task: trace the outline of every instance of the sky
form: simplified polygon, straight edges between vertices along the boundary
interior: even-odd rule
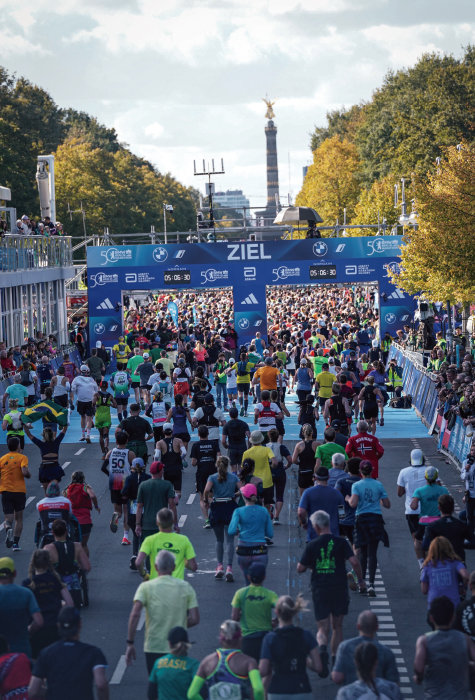
[[[424,52],[443,52],[461,56],[464,46],[475,41],[475,3],[471,0],[309,0],[60,0],[0,0],[3,33],[0,43],[0,66],[46,89],[59,106],[85,111],[118,132],[119,140],[127,144],[133,152],[151,161],[161,172],[168,172],[185,184],[204,190],[204,178],[193,175],[193,161],[224,162],[225,174],[214,177],[216,190],[242,189],[256,207],[266,203],[265,123],[265,95],[275,102],[281,203],[287,204],[289,194],[294,199],[302,184],[302,167],[311,163],[310,135],[315,126],[324,126],[326,112],[370,99],[388,71],[412,66]]]

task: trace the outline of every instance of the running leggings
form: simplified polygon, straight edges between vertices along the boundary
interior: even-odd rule
[[[228,526],[223,524],[213,526],[213,529],[217,540],[216,545],[216,553],[218,564],[223,564],[224,554],[224,540],[226,537],[227,562],[227,566],[231,567],[232,566],[234,551],[234,536],[228,535]]]
[[[361,565],[363,579],[365,579],[367,570],[369,570],[369,581],[371,585],[374,585],[377,563],[377,552],[379,540],[372,540],[366,545],[361,545],[360,550],[359,557]]]

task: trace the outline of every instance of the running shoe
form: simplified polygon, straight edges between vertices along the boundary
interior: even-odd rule
[[[87,444],[91,444],[91,440],[89,436],[86,436],[85,440]]]
[[[133,571],[137,571],[137,568],[135,563],[136,561],[137,556],[135,555],[133,555],[130,559],[129,568]]]
[[[244,417],[248,417],[248,413],[246,410],[244,413]]]
[[[324,678],[328,677],[329,673],[329,656],[328,652],[325,648],[324,650],[319,650],[320,657],[322,666],[322,670],[318,673],[319,677]]]
[[[226,570],[225,578],[226,582],[234,582],[234,578],[231,567],[228,566]]]
[[[211,525],[210,524],[209,519],[206,519],[206,520],[203,526],[203,529],[211,529]]]
[[[384,420],[385,419],[381,418],[379,424],[380,426],[384,426]]]
[[[352,572],[347,572],[348,585],[350,589],[350,590],[355,591],[357,590],[357,582]]]
[[[219,580],[223,579],[225,575],[224,570],[222,565],[218,565],[216,568],[215,577],[215,579]]]
[[[124,535],[121,542],[122,545],[130,545],[131,543],[131,541],[129,540],[128,536],[124,534]]]
[[[81,435],[83,436],[78,440],[81,441],[85,441],[86,439],[85,435]]]
[[[272,539],[268,537],[265,537],[266,545],[268,546],[272,546],[274,543]]]
[[[279,518],[274,518],[273,521],[273,525],[276,526],[276,525],[279,526],[280,524]]]
[[[12,550],[13,552],[17,552],[21,551],[21,548],[19,544],[14,542],[13,545]]]
[[[242,406],[240,410],[240,415],[241,417],[244,416],[244,407]]]
[[[118,528],[119,514],[114,512],[111,519],[110,524],[110,530],[114,533],[116,533]]]
[[[376,597],[376,593],[374,588],[373,585],[370,584],[367,589],[367,593],[368,597]]]
[[[7,548],[11,548],[13,544],[13,528],[9,527],[6,532],[6,546]]]

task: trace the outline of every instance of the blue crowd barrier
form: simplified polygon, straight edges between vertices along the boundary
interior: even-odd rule
[[[412,395],[413,405],[424,424],[432,431],[439,431],[439,449],[445,452],[461,465],[469,451],[472,443],[472,436],[467,436],[466,429],[461,418],[457,417],[453,430],[448,430],[447,423],[437,414],[438,400],[438,394],[433,377],[430,372],[415,360],[413,353],[409,353],[394,343],[389,350],[388,361],[396,358],[397,365],[402,368],[403,387],[405,394]]]

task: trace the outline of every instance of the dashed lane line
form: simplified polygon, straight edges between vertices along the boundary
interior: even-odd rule
[[[196,496],[196,492],[194,492],[190,494],[186,502],[187,505],[192,505],[194,501]]]
[[[184,514],[182,515],[181,515],[178,522],[178,526],[179,528],[183,527],[186,521],[187,517],[188,516]]]
[[[68,468],[67,467],[72,463],[70,461],[66,461],[62,466],[63,471],[64,470]]]
[[[75,455],[76,456],[77,456],[83,453],[84,452],[86,448],[84,446],[82,449],[81,447],[78,451],[74,453]]]
[[[126,658],[123,654],[119,659],[113,674],[109,682],[110,685],[116,685],[120,684],[125,672],[126,668]]]

